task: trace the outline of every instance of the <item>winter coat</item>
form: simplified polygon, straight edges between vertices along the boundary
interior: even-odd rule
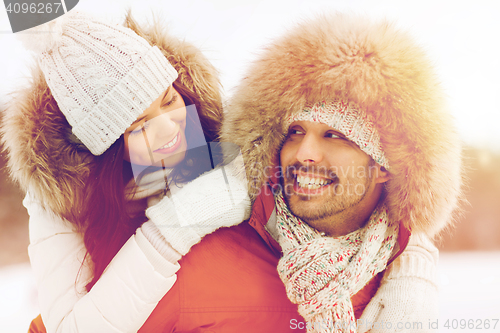
[[[92,278],[91,264],[86,252],[82,234],[69,222],[44,209],[36,200],[27,196],[23,202],[30,216],[29,228],[30,234],[30,243],[28,251],[38,290],[38,297],[41,313],[49,332],[129,332],[138,330],[153,310],[160,299],[176,281],[175,273],[180,267],[164,259],[152,246],[139,229],[122,247],[90,292],[86,292],[85,286]]]

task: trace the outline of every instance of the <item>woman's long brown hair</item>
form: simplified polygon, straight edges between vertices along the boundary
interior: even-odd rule
[[[93,264],[93,279],[86,286],[88,292],[101,276],[107,266],[123,245],[147,219],[143,213],[138,216],[130,216],[127,212],[126,207],[125,186],[133,177],[130,163],[124,161],[125,149],[123,135],[103,154],[95,158],[85,189],[87,199],[82,207],[79,225],[84,226],[83,234],[85,246]],[[206,141],[216,141],[221,119],[217,119],[213,114],[206,115],[201,112],[200,106],[192,92],[179,83],[174,82],[173,86],[183,98],[186,105],[194,103],[196,106]],[[198,167],[208,163],[185,163],[189,159],[196,160],[199,156],[190,156],[189,150],[184,160],[175,168],[170,177],[174,177],[176,182],[185,182],[195,178],[207,169]],[[192,119],[188,117],[186,121],[186,139],[189,145],[190,132],[195,126]]]

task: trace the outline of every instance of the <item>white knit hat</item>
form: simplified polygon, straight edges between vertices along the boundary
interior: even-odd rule
[[[348,139],[356,144],[361,150],[374,159],[374,161],[389,170],[389,163],[385,155],[380,142],[380,138],[372,122],[366,114],[359,109],[356,104],[338,99],[333,100],[323,101],[307,104],[302,111],[291,115],[286,122],[287,129],[293,121],[309,121],[323,123],[343,134]]]
[[[74,134],[94,155],[99,155],[106,151],[144,111],[154,101],[174,82],[178,74],[162,53],[156,46],[152,46],[144,39],[131,30],[122,26],[107,23],[87,14],[72,11],[46,25],[45,31],[49,28],[53,32],[42,34],[32,34],[35,39],[30,41],[27,46],[41,53],[39,61],[47,83],[59,107],[71,126]]]

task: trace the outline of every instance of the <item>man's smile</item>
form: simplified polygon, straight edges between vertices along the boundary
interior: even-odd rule
[[[318,175],[313,173],[309,173],[298,171],[292,173],[293,185],[293,189],[296,194],[301,195],[313,195],[321,193],[328,188],[329,189],[338,182],[338,177],[333,174],[333,178],[329,178],[322,175]]]

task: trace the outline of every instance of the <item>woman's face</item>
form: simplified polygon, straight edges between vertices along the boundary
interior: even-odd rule
[[[187,145],[185,134],[186,120],[186,108],[182,97],[171,85],[167,90],[158,97],[137,119],[124,133],[125,147],[127,151],[125,155],[125,159],[134,164],[149,166],[154,165],[168,167],[173,167],[182,161],[185,156]]]

